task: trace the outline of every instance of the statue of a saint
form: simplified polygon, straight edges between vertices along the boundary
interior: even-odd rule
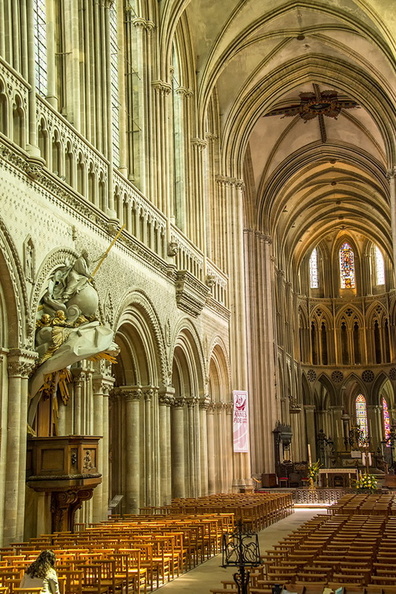
[[[80,256],[75,261],[68,273],[66,279],[66,285],[62,294],[62,301],[65,303],[74,295],[79,293],[86,285],[91,278],[89,267],[88,251],[83,250]]]

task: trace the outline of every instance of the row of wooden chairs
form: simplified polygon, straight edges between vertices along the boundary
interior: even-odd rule
[[[210,495],[198,498],[173,499],[170,506],[166,506],[166,513],[199,513],[203,510],[213,513],[217,513],[227,511],[233,513],[236,522],[241,521],[244,525],[248,526],[255,531],[259,531],[293,512],[293,499],[291,493],[267,492],[262,492],[256,493],[233,494],[224,494]]]
[[[393,586],[396,593],[396,572],[393,565],[394,549],[396,542],[396,518],[383,514],[363,515],[344,514],[327,516],[319,516],[290,535],[263,556],[263,579],[272,582],[290,581],[297,584],[318,582],[322,584],[336,584],[361,589],[366,586],[371,588]]]
[[[16,594],[24,571],[43,549],[51,548],[55,553],[57,560],[57,571],[64,594],[99,594],[121,592],[125,594],[151,591],[220,551],[223,532],[234,530],[234,518],[232,513],[180,515],[175,514],[164,517],[142,516],[117,521],[113,518],[98,525],[79,526],[74,534],[65,532],[45,535],[0,549],[0,593]]]
[[[337,514],[354,515],[379,515],[396,516],[396,500],[392,494],[384,493],[380,493],[376,494],[346,494],[328,508],[328,513],[333,515]]]

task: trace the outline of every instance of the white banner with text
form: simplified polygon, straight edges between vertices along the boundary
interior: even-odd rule
[[[245,453],[249,452],[249,442],[248,419],[248,395],[247,391],[239,391],[235,390],[233,393],[233,402],[234,406],[233,411],[233,449],[235,453]]]

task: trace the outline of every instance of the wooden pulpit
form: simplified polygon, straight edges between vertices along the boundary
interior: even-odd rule
[[[57,436],[53,437],[29,437],[27,451],[27,485],[36,491],[51,493],[51,504],[52,532],[63,531],[73,531],[75,513],[81,507],[82,503],[92,497],[94,488],[102,482],[102,476],[98,472],[97,466],[98,444],[101,437],[93,436]]]

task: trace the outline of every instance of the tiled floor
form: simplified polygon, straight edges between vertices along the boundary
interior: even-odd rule
[[[185,574],[161,587],[158,592],[162,594],[179,594],[183,593],[196,594],[209,594],[210,588],[220,587],[221,580],[231,580],[236,568],[221,568],[222,556],[218,555]],[[259,533],[259,541],[261,554],[285,536],[316,515],[321,514],[327,514],[327,509],[322,508],[312,509],[301,508],[295,510],[293,514],[268,527]]]

